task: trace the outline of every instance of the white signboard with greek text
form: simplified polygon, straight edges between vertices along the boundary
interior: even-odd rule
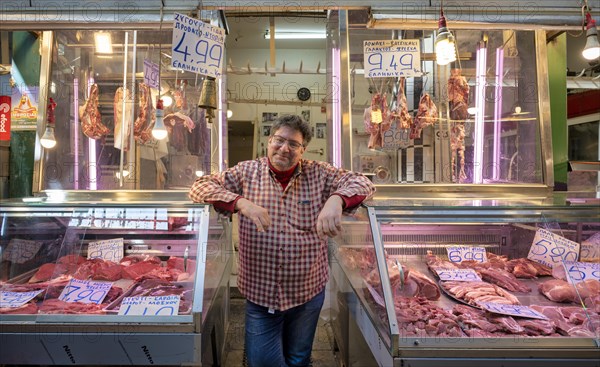
[[[422,76],[421,62],[420,57],[420,40],[416,39],[406,39],[402,40],[383,40],[363,41],[364,53],[364,74],[365,78],[406,77]]]
[[[42,292],[44,290],[34,290],[36,291],[20,292],[0,291],[0,308],[14,308],[23,306],[24,304],[28,302]]]
[[[552,268],[554,264],[560,263],[563,261],[577,261],[578,259],[580,245],[563,237],[541,228],[537,230],[537,231],[528,254],[527,258],[549,267]]]
[[[21,264],[33,258],[37,253],[40,249],[43,243],[38,241],[34,241],[22,239],[12,238],[4,250],[2,255],[2,259],[17,264]]]
[[[172,53],[171,66],[175,69],[179,69],[217,78],[222,74],[222,70],[224,51],[225,32],[223,29],[213,26],[198,19],[192,18],[181,14],[175,13],[174,18],[172,42]]]
[[[113,283],[111,282],[105,282],[89,280],[81,280],[73,278],[69,282],[60,295],[58,299],[67,302],[73,302],[88,303],[101,304],[104,299],[111,288]]]
[[[148,59],[144,59],[143,72],[144,78],[144,82],[151,88],[158,89],[159,85],[158,74],[159,70],[159,66],[155,63]]]
[[[88,243],[88,247],[87,258],[90,259],[99,258],[107,261],[111,261],[117,263],[123,258],[124,254],[123,238],[114,238],[116,239],[111,239],[93,242]]]
[[[540,319],[547,320],[548,318],[542,314],[534,310],[527,306],[517,305],[513,305],[490,302],[478,302],[477,304],[486,310],[492,312],[506,315],[522,317]]]
[[[180,295],[167,295],[163,296],[141,297],[125,297],[123,300],[119,309],[119,315],[131,315],[154,316],[169,316],[178,314],[180,299]]]
[[[480,281],[482,280],[478,274],[472,269],[454,269],[436,268],[435,271],[441,281],[463,281],[467,282],[472,281]]]
[[[588,280],[593,279],[600,281],[600,263],[575,262],[565,261],[563,264],[567,276],[570,283],[577,283]]]

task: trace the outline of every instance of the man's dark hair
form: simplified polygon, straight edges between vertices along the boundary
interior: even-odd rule
[[[301,132],[303,137],[303,141],[304,147],[308,145],[312,138],[312,131],[310,125],[301,117],[297,115],[283,115],[276,119],[272,126],[270,135],[273,136],[281,127],[286,126],[297,131]]]

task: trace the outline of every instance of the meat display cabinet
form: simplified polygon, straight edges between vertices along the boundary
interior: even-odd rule
[[[332,323],[341,362],[345,366],[462,366],[600,366],[600,283],[595,279],[572,286],[575,278],[571,272],[566,281],[556,279],[558,267],[541,267],[550,273],[523,275],[519,263],[534,265],[540,263],[527,260],[530,250],[539,255],[538,247],[544,244],[549,251],[557,254],[563,237],[579,245],[579,257],[599,275],[600,213],[597,199],[569,199],[562,194],[547,199],[514,201],[482,200],[375,200],[360,209],[355,216],[344,218],[344,231],[330,242]],[[484,281],[454,283],[455,289],[449,286],[444,270],[463,263],[457,274],[471,273],[470,267]],[[482,249],[488,261],[449,262],[450,252],[462,248],[473,254]],[[470,293],[477,283],[496,291],[493,303],[478,302],[478,292]],[[570,292],[570,298],[546,288],[541,284],[554,285],[559,283]],[[500,294],[514,300],[509,306],[493,309],[504,301]],[[491,310],[529,316],[524,318],[485,310]],[[548,233],[552,240],[540,240],[539,233]]]
[[[209,205],[193,204],[184,191],[67,192],[50,192],[44,197],[2,202],[0,210],[1,230],[0,299],[0,364],[75,365],[220,365],[228,323],[229,299],[229,277],[232,263],[230,222],[216,214]]]

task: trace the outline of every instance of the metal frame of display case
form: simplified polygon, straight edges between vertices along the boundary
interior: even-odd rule
[[[489,201],[471,201],[471,206],[463,207],[467,201],[422,200],[418,202],[402,200],[379,201],[375,200],[366,205],[361,220],[368,220],[372,236],[372,242],[365,236],[360,236],[361,246],[374,246],[387,317],[381,328],[381,313],[375,314],[363,295],[366,289],[357,288],[356,275],[345,269],[342,258],[337,257],[337,247],[332,247],[331,251],[334,255],[331,264],[333,285],[331,289],[333,330],[343,365],[370,365],[375,363],[380,366],[479,366],[483,364],[491,366],[599,366],[600,338],[570,337],[498,337],[492,338],[454,337],[423,337],[403,336],[394,309],[394,304],[384,251],[391,251],[384,244],[386,236],[398,235],[393,226],[404,227],[408,236],[418,237],[420,230],[434,226],[443,232],[444,225],[469,225],[475,234],[480,228],[487,229],[495,224],[508,224],[519,226],[534,222],[562,222],[577,223],[576,231],[581,232],[583,224],[592,225],[596,232],[600,226],[600,212],[595,202],[584,205],[570,205],[565,194],[539,201],[524,201],[520,203]],[[359,225],[349,218],[345,223],[347,239],[339,237],[332,241],[340,246],[351,244],[353,232],[348,228]],[[391,227],[382,232],[382,224]],[[455,302],[448,299],[447,306]]]
[[[117,365],[220,365],[224,353],[226,332],[229,322],[229,276],[232,264],[231,253],[231,230],[229,221],[217,216],[210,206],[186,201],[187,192],[153,192],[135,191],[111,192],[46,192],[46,196],[2,203],[0,213],[30,218],[55,217],[98,208],[156,208],[194,215],[199,219],[194,229],[184,231],[186,236],[193,235],[196,248],[196,273],[190,314],[167,316],[78,315],[60,314],[0,315],[0,342],[2,349],[0,364],[33,364],[44,365],[65,364],[88,365],[92,364]],[[178,247],[177,232],[153,230],[117,229],[104,228],[91,230],[85,234],[100,233],[104,235],[141,236],[131,241],[133,250],[141,252],[145,249],[151,254],[184,255]],[[218,256],[218,269],[214,274],[206,275],[207,257]],[[152,246],[148,245],[147,240],[152,240]],[[32,229],[26,227],[24,234]]]

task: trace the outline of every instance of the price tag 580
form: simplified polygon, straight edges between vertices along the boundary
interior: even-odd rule
[[[527,258],[552,268],[554,264],[560,263],[563,261],[577,261],[579,254],[579,244],[544,229],[538,229],[535,236],[528,254]]]

